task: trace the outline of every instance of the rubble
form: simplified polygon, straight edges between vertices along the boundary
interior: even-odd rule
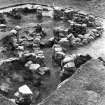
[[[91,56],[87,54],[88,55],[84,55],[78,54],[76,55],[66,55],[64,59],[62,59],[61,64],[61,74],[60,72],[61,81],[63,81],[74,74],[74,73],[77,69],[78,68],[83,64],[87,62],[87,61],[91,59]]]
[[[1,12],[0,15],[0,24],[6,24],[6,19],[5,19],[3,14]]]
[[[16,9],[12,9],[12,11],[6,13],[8,17],[11,17],[15,19],[19,19],[20,20],[22,18],[20,14],[21,13],[18,13]]]
[[[64,9],[59,7],[54,7],[54,8],[53,12],[54,10],[53,17],[55,20],[59,20],[62,19],[63,15],[63,13]]]
[[[42,14],[42,10],[38,10],[37,8],[37,12],[36,15],[39,20],[42,19],[43,15]]]
[[[20,89],[18,90],[21,94],[25,94],[32,95],[33,93],[32,92],[27,85],[24,85],[18,88]]]

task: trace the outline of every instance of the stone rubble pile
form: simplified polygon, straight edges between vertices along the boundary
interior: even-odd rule
[[[83,64],[85,63],[92,58],[91,56],[87,54],[86,55],[80,54],[76,54],[78,55],[74,54],[70,55],[66,54],[62,48],[59,44],[57,45],[56,43],[53,47],[53,49],[52,60],[61,67],[61,70],[60,75],[61,81],[63,81],[74,74],[74,73],[77,69],[78,68]]]

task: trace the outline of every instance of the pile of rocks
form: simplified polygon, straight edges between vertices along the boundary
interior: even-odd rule
[[[36,75],[37,73],[41,79],[41,76],[46,75],[50,75],[50,68],[48,67],[46,67],[45,61],[45,57],[43,51],[41,50],[37,50],[33,53],[29,53],[23,54],[21,58],[19,58],[23,61],[21,62],[24,62],[24,67],[25,67],[31,71],[32,73]]]
[[[55,44],[60,44],[60,46],[66,49],[70,49],[86,45],[95,40],[99,37],[101,37],[101,36],[103,32],[103,28],[100,26],[98,26],[90,28],[87,26],[88,25],[83,23],[83,24],[76,23],[72,21],[68,21],[70,22],[70,28],[64,29],[61,27],[54,28],[53,32],[54,36],[55,37],[50,38],[46,43],[42,43],[39,45],[46,47],[52,47],[54,43]]]
[[[11,10],[11,11],[4,13],[8,16],[6,17],[10,17],[14,19],[19,19],[19,21],[22,17],[18,10],[14,9]]]
[[[77,69],[78,68],[83,64],[87,62],[87,61],[91,59],[91,56],[87,54],[85,55],[80,54],[76,55],[75,54],[71,55],[66,55],[64,59],[62,59],[61,64],[61,74],[60,72],[61,81],[62,81],[73,75],[73,74]]]
[[[53,51],[52,60],[58,64],[61,68],[60,77],[61,77],[61,81],[65,80],[67,78],[73,75],[73,74],[77,69],[78,68],[83,64],[92,58],[91,57],[91,56],[87,54],[85,55],[79,54],[75,55],[77,54],[68,55],[65,53],[64,52],[64,51],[60,45],[59,44],[55,44],[53,47]]]
[[[43,29],[42,29],[41,25],[37,24],[34,28],[34,31],[31,33],[28,32],[28,34],[22,35],[20,34],[22,29],[23,28],[19,26],[15,26],[15,28],[10,31],[9,35],[4,38],[3,40],[3,44],[5,48],[9,51],[15,52],[16,55],[20,57],[24,52],[25,51],[34,52],[35,48],[40,48],[40,43],[42,38],[43,38],[47,35]]]
[[[69,27],[66,30],[58,27],[55,29],[54,30],[54,38],[58,43],[63,44],[61,43],[66,43],[66,46],[69,46],[76,47],[85,45],[94,40],[102,35],[103,29],[101,25],[93,15],[90,15],[86,13],[78,11],[71,9],[60,9],[58,8],[54,10],[54,17],[56,16],[57,19],[63,18],[62,19],[69,23]],[[61,11],[63,15],[58,15],[61,14]]]
[[[6,21],[3,14],[1,12],[0,15],[0,24],[5,24],[6,22]]]

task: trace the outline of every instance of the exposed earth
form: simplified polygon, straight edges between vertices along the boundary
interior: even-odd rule
[[[104,77],[105,67],[104,67],[102,62],[99,60],[92,60],[88,62],[81,67],[80,68],[72,77],[65,81],[65,83],[64,83],[60,86],[59,87],[54,93],[40,104],[37,105],[85,105],[83,104],[88,105],[103,105],[105,104],[104,101],[104,94],[105,96],[104,91],[105,87],[104,82]]]
[[[104,85],[103,87],[104,81],[104,71],[105,69],[102,62],[98,60],[94,60],[90,61],[81,67],[64,85],[55,92],[47,99],[43,102],[43,105],[85,105],[83,104],[90,105],[94,105],[98,103],[99,101],[99,104],[97,105],[104,105]],[[104,17],[105,17],[104,10],[105,10],[104,6],[105,2],[104,0],[97,1],[99,0],[86,0],[88,1],[82,0],[68,0],[62,1],[56,0],[55,3],[55,5],[59,6],[63,6],[75,8],[77,9],[86,11],[86,12],[94,14],[94,15],[99,17],[102,22],[104,28],[105,24]],[[59,73],[59,69],[58,67],[54,67],[52,66],[51,55],[51,49],[44,49],[45,54],[46,58],[46,62],[47,66],[51,68],[51,76],[49,80],[48,79],[46,84],[45,84],[47,88],[44,88],[47,90],[41,89],[42,93],[41,100],[52,93],[57,87],[58,84],[60,83],[58,73]],[[93,58],[103,57],[104,59],[105,55],[104,53],[105,51],[105,37],[103,33],[103,36],[95,41],[86,46],[78,48],[78,49],[70,51],[68,51],[69,54],[82,53],[90,54]],[[19,25],[27,29],[27,25],[32,26],[32,22],[38,23],[36,22],[38,22],[34,15],[31,14],[27,16],[24,16],[23,20],[20,21],[22,22],[17,21],[9,20],[9,25],[13,27],[16,25]],[[46,38],[49,38],[51,34],[52,37],[52,35],[51,28],[60,24],[63,25],[65,24],[61,22],[59,22],[57,23],[45,17],[44,22],[42,22],[42,25],[47,33],[50,35]],[[2,4],[0,7],[4,7],[8,5],[21,4],[19,3],[29,2],[34,2],[32,0],[28,1],[28,0],[23,1],[15,0],[8,1],[6,0],[0,0],[0,4]],[[39,3],[43,4],[48,4],[52,5],[53,4],[52,1],[46,0],[38,0],[38,2],[36,1],[34,1],[35,2]],[[10,104],[0,104],[3,105],[12,105]],[[40,102],[40,100],[39,99],[36,103]],[[2,34],[4,33],[1,33],[1,40],[2,38]],[[3,58],[8,58],[5,56],[3,56]],[[92,95],[94,97],[91,97],[91,93]],[[100,102],[101,98],[103,100]],[[80,101],[81,99],[82,97],[82,101]],[[35,105],[35,103],[32,104]],[[65,98],[63,97],[66,96]],[[89,99],[91,100],[86,100]],[[82,83],[82,87],[81,85]]]

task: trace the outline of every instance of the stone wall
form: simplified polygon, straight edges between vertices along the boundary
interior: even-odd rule
[[[44,4],[53,5],[53,1],[54,1],[54,5],[57,6],[71,7],[74,8],[84,10],[88,12],[96,15],[97,16],[105,18],[105,12],[104,14],[105,9],[105,5],[104,7],[105,3],[105,0],[0,0],[0,8],[7,6],[18,4],[29,3],[30,2],[31,3],[35,3]]]

